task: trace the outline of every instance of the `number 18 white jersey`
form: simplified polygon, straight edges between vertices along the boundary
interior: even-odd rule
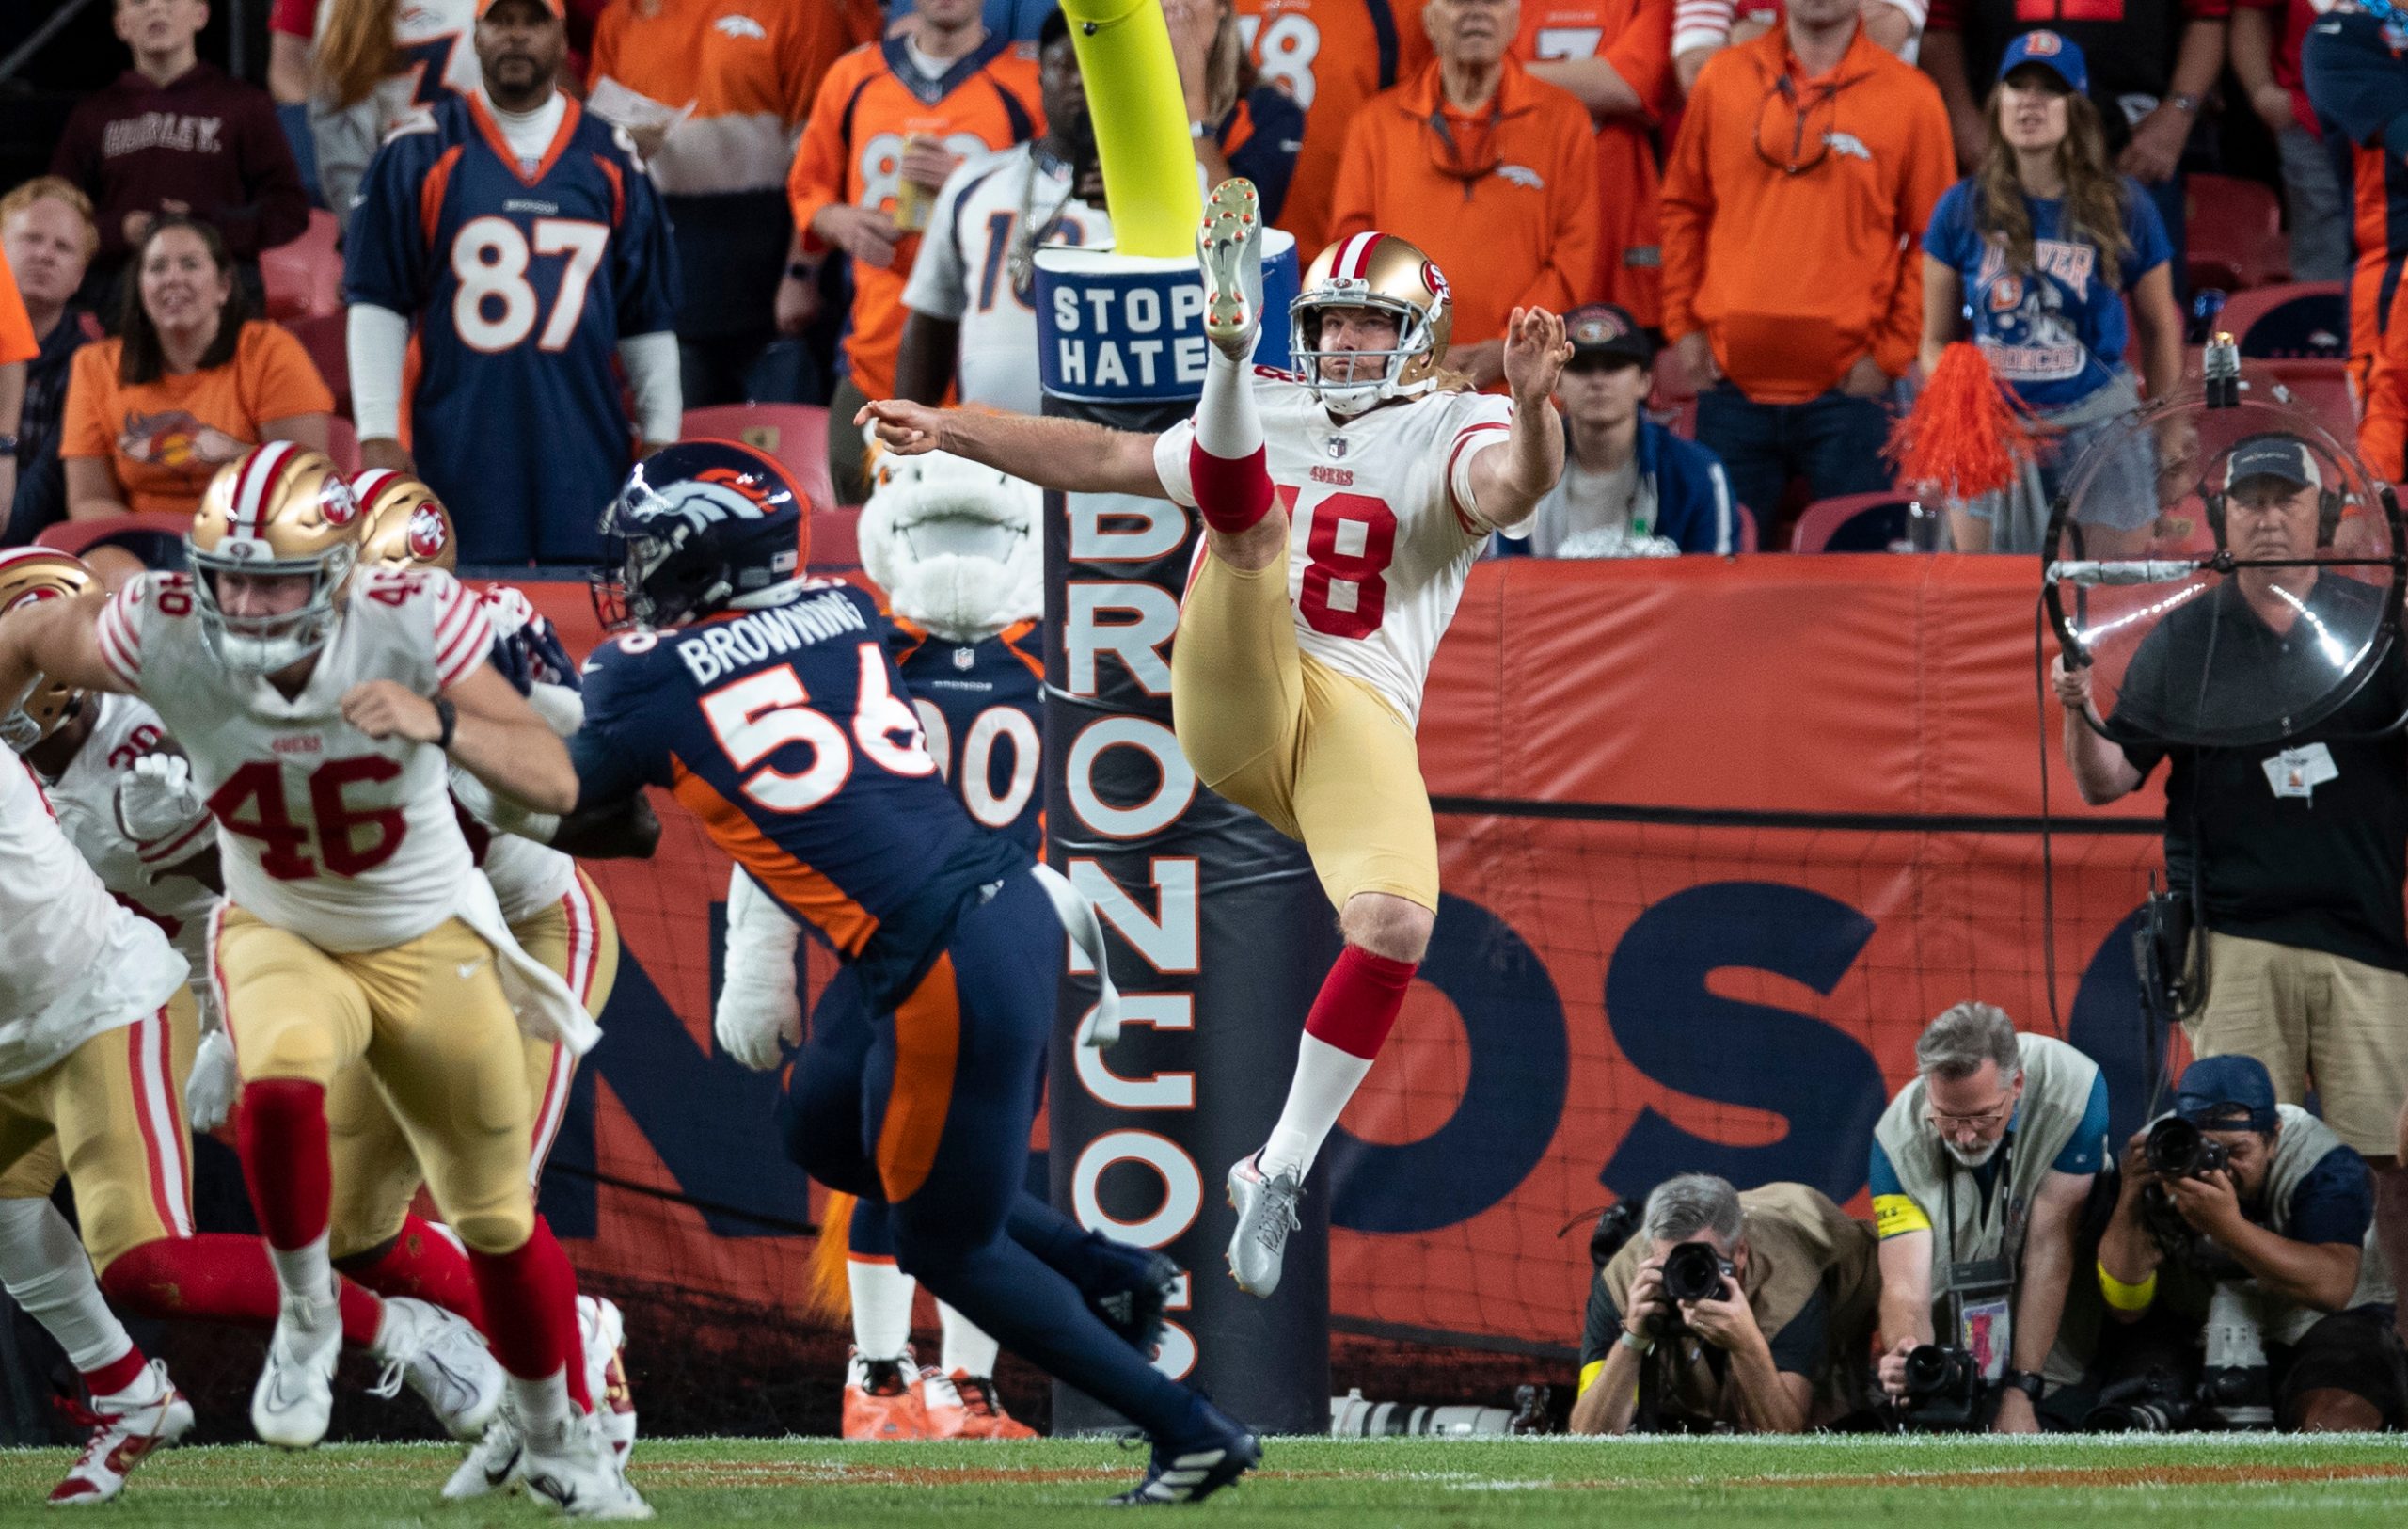
[[[449,794],[447,760],[437,749],[396,737],[373,741],[341,717],[340,701],[355,685],[381,677],[431,698],[476,670],[491,646],[490,625],[477,597],[441,571],[374,569],[356,575],[307,686],[291,701],[265,681],[231,675],[204,638],[188,577],[152,572],[125,585],[104,609],[99,627],[99,651],[114,673],[149,701],[184,750],[218,823],[221,867],[229,900],[246,911],[332,952],[377,950],[408,942],[461,912],[463,884],[475,871]]]
[[[1300,648],[1332,668],[1368,682],[1412,725],[1417,723],[1429,665],[1458,604],[1471,564],[1493,527],[1477,515],[1470,488],[1470,463],[1480,449],[1505,441],[1513,414],[1509,400],[1485,394],[1444,392],[1374,408],[1347,421],[1336,421],[1304,383],[1288,374],[1258,368],[1254,393],[1264,434],[1268,472],[1291,521],[1290,590]],[[1163,486],[1174,501],[1192,509],[1196,502],[1190,472],[1192,418],[1158,437],[1154,463]]]

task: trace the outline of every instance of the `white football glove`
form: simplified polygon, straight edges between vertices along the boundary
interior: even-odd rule
[[[781,1043],[800,1045],[802,1035],[802,1011],[794,979],[794,958],[800,932],[793,919],[739,868],[732,869],[728,898],[724,977],[714,1017],[714,1031],[722,1051],[752,1071],[773,1071],[783,1059]]]
[[[203,1036],[198,1047],[187,1082],[185,1098],[186,1113],[194,1131],[213,1132],[227,1122],[241,1086],[233,1047],[224,1030],[213,1029]]]
[[[119,782],[114,798],[119,828],[138,846],[163,842],[184,832],[208,812],[206,802],[191,775],[189,763],[181,754],[156,753],[141,756]]]

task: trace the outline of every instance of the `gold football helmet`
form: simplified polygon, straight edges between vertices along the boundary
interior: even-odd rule
[[[364,565],[404,568],[422,565],[453,572],[457,564],[457,549],[451,517],[430,488],[413,477],[391,470],[371,469],[355,475],[351,482],[363,514],[360,561]]]
[[[293,442],[263,444],[219,470],[208,488],[186,538],[202,632],[221,661],[235,672],[258,675],[273,674],[315,652],[330,636],[345,585],[358,560],[363,521],[362,508],[349,483],[327,456]],[[262,577],[308,578],[311,583],[307,602],[292,611],[237,615],[225,611],[217,581],[228,573]]]
[[[1339,415],[1354,415],[1390,399],[1420,396],[1432,390],[1451,340],[1451,295],[1446,278],[1419,248],[1398,237],[1374,231],[1354,234],[1328,247],[1313,261],[1291,307],[1291,360],[1325,407]],[[1386,351],[1338,351],[1320,348],[1319,310],[1335,307],[1375,308],[1395,315],[1399,332],[1396,348]],[[1354,358],[1384,361],[1378,377],[1354,379]],[[1338,362],[1339,378],[1324,376],[1327,362]]]
[[[73,598],[93,586],[89,571],[79,559],[63,552],[39,548],[0,549],[0,618],[21,606],[45,600]],[[15,754],[24,755],[53,734],[73,713],[85,692],[38,676],[32,689],[20,705],[0,718],[0,738]]]

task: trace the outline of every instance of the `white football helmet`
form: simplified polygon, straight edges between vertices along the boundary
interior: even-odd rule
[[[888,596],[892,612],[948,642],[974,643],[1043,613],[1042,553],[1038,532],[1042,495],[1036,486],[951,454],[932,452],[910,457],[883,452],[872,465],[873,486],[857,526],[857,540],[864,569]]]
[[[1419,248],[1398,237],[1371,231],[1352,235],[1328,247],[1313,261],[1291,307],[1291,362],[1324,406],[1339,416],[1354,416],[1389,399],[1418,397],[1433,390],[1451,339],[1451,294],[1444,276]],[[1395,314],[1399,334],[1393,350],[1342,352],[1320,348],[1320,310],[1331,307],[1374,308]],[[1323,377],[1324,360],[1346,361],[1369,357],[1385,360],[1380,375],[1360,380],[1334,381]]]

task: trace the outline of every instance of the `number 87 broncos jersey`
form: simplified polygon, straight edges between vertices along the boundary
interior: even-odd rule
[[[1335,421],[1307,386],[1291,374],[1258,367],[1254,387],[1275,492],[1291,519],[1290,591],[1300,648],[1324,664],[1370,684],[1410,726],[1417,722],[1428,668],[1460,599],[1471,564],[1493,527],[1479,518],[1471,492],[1470,465],[1479,450],[1505,442],[1513,418],[1509,400],[1486,394],[1442,392],[1372,408],[1343,422]],[[1156,438],[1155,467],[1164,489],[1177,503],[1195,507],[1189,455],[1195,434],[1192,417]]]
[[[99,652],[114,675],[150,704],[182,747],[218,822],[222,876],[232,903],[331,952],[375,951],[408,942],[462,912],[463,888],[476,873],[451,801],[447,763],[439,750],[397,737],[373,741],[343,720],[340,701],[355,685],[382,677],[432,698],[482,665],[492,641],[489,621],[478,598],[441,571],[374,569],[356,574],[306,687],[290,701],[264,680],[231,674],[204,638],[188,576],[152,572],[124,585],[103,611]]]

